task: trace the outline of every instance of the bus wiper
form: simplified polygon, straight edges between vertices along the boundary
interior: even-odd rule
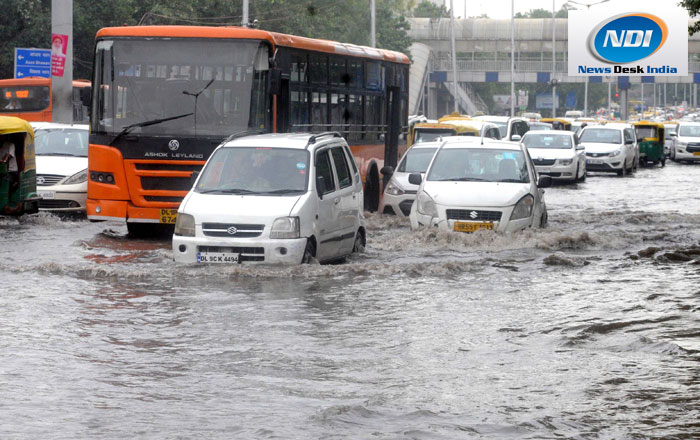
[[[182,93],[189,96],[194,96],[195,99],[194,104],[194,133],[196,137],[197,125],[197,118],[196,114],[197,108],[197,102],[199,97],[215,80],[215,78],[212,78],[200,91],[195,93],[186,91],[187,90],[183,90]]]
[[[152,120],[129,125],[124,127],[121,132],[116,135],[109,144],[110,146],[114,144],[114,142],[122,136],[129,133],[132,129],[140,127],[144,127],[154,125],[165,122],[182,118],[193,115],[193,113],[184,114],[165,118],[156,119]]]

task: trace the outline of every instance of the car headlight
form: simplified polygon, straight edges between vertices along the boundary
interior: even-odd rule
[[[678,141],[677,144],[678,147],[680,147],[684,148],[689,144],[686,142]]]
[[[558,159],[557,161],[559,165],[565,165],[563,166],[570,165],[573,161],[573,159]]]
[[[195,236],[195,220],[193,216],[188,214],[182,213],[178,213],[177,217],[174,231],[174,235],[193,237]]]
[[[270,234],[270,239],[283,239],[300,238],[300,226],[299,217],[282,217],[274,220]]]
[[[390,195],[397,196],[403,195],[405,192],[399,185],[394,182],[394,180],[391,180],[387,186],[384,192]]]
[[[616,149],[618,150],[615,150],[608,155],[611,157],[615,157],[620,155],[621,153],[621,149]]]
[[[521,198],[515,206],[515,207],[511,215],[510,220],[516,220],[530,217],[532,215],[532,211],[534,204],[534,198],[530,193]]]
[[[437,211],[435,203],[431,197],[424,191],[420,191],[417,196],[417,210],[422,214],[427,215],[433,217],[437,217]]]
[[[63,184],[69,185],[72,184],[78,184],[86,182],[88,177],[88,171],[89,170],[85,169],[68,178]]]

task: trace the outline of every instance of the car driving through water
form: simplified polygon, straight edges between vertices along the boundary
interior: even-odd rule
[[[462,142],[452,140],[443,143],[433,159],[426,173],[425,180],[418,172],[408,176],[411,183],[420,185],[416,200],[410,212],[411,228],[437,227],[446,231],[471,232],[482,229],[510,232],[532,227],[545,227],[548,217],[543,188],[551,186],[551,177],[538,175],[528,153],[524,146],[502,141]]]
[[[232,264],[246,262],[290,264],[308,263],[315,259],[321,262],[336,260],[365,248],[362,180],[346,141],[337,133],[316,134],[273,134],[243,137],[231,140],[216,149],[203,168],[193,188],[186,196],[179,208],[172,243],[174,260],[184,263],[217,263]]]
[[[578,141],[578,137],[572,132],[567,131],[544,130],[540,131],[530,131],[525,134],[521,143],[527,148],[539,175],[547,175],[555,179],[573,182],[584,181],[586,177],[586,160],[584,148]]]

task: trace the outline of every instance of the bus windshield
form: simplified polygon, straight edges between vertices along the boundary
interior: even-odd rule
[[[48,86],[10,86],[6,87],[0,87],[0,113],[19,113],[29,111],[40,111],[48,108],[50,101],[50,94]]]
[[[269,108],[266,91],[269,52],[267,46],[258,40],[172,39],[117,39],[98,41],[96,52],[92,126],[93,133],[114,134],[121,132],[126,126],[192,113],[188,116],[130,129],[131,135],[177,135],[225,137],[235,132],[251,129],[265,129]]]

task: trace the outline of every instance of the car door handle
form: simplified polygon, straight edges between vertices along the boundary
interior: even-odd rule
[[[340,203],[340,198],[335,198],[334,200],[334,204],[337,205]]]

